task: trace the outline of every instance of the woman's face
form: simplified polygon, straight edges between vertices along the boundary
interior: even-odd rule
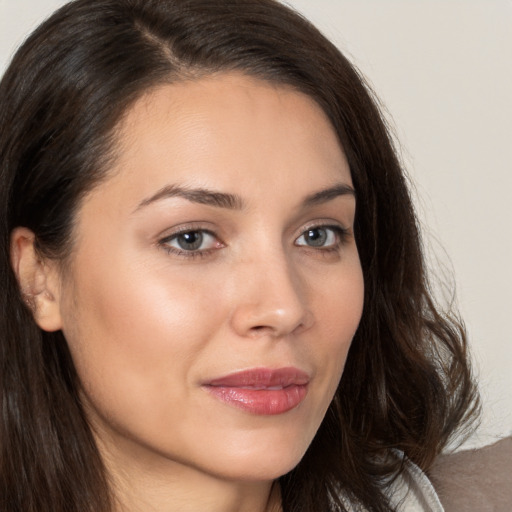
[[[118,458],[147,467],[165,467],[240,480],[271,480],[295,467],[315,435],[336,389],[362,312],[363,280],[353,232],[355,201],[348,164],[333,130],[322,110],[307,95],[236,74],[226,74],[160,87],[140,99],[123,119],[118,136],[118,155],[109,178],[87,195],[76,219],[74,251],[61,283],[60,321],[80,379],[86,412],[101,446],[113,460]]]

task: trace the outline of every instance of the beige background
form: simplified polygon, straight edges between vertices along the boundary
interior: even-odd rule
[[[343,50],[368,78],[389,112],[389,118],[401,143],[404,160],[416,186],[416,198],[435,272],[456,281],[459,307],[466,321],[484,398],[484,414],[481,428],[469,442],[472,446],[490,443],[500,436],[512,435],[512,336],[510,323],[512,313],[512,0],[289,0],[289,4],[301,11]],[[0,74],[4,70],[13,51],[36,24],[64,1],[56,0],[0,0]]]

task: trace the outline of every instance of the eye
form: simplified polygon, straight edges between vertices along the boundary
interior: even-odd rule
[[[295,242],[297,246],[305,246],[315,248],[334,248],[338,246],[344,233],[343,228],[336,226],[320,226],[307,229]]]
[[[223,245],[218,240],[211,232],[204,230],[197,229],[195,230],[189,230],[174,234],[161,240],[160,243],[167,251],[181,254],[188,253],[191,255],[206,252],[212,249],[219,248]]]

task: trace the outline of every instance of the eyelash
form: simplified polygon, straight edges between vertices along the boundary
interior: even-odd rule
[[[219,241],[217,236],[210,230],[197,227],[185,227],[170,235],[165,237],[158,242],[159,246],[163,248],[168,254],[176,255],[182,257],[192,259],[205,257],[217,250],[225,246],[223,243]],[[170,242],[176,240],[181,236],[193,233],[199,233],[203,236],[207,235],[212,237],[217,241],[216,243],[220,245],[209,249],[197,250],[188,250],[176,248],[169,245]]]
[[[159,240],[158,245],[169,254],[191,259],[206,257],[225,246],[211,230],[195,227],[186,227],[174,233]],[[306,249],[321,253],[330,253],[339,251],[339,249],[346,241],[349,235],[349,230],[338,225],[315,224],[307,227],[301,232],[300,236],[295,239],[295,245]],[[210,236],[214,238],[219,246],[201,250],[187,250],[169,246],[170,242],[175,241],[181,236],[194,233],[198,233],[204,236]],[[327,246],[318,246],[298,245],[297,242],[300,238],[305,237],[307,233],[316,230],[324,230],[333,232],[335,239],[334,244]]]
[[[324,253],[330,253],[339,251],[340,247],[347,241],[349,234],[349,230],[338,225],[315,224],[304,229],[299,237],[295,240],[296,246],[298,240],[306,235],[306,233],[317,230],[321,230],[332,231],[335,238],[334,243],[328,246],[322,246],[314,247],[316,246],[298,245],[306,249]]]

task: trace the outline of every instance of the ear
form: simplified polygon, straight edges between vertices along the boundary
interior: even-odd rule
[[[32,311],[35,320],[39,327],[46,331],[55,331],[61,329],[62,325],[60,311],[60,278],[56,263],[41,258],[35,247],[35,234],[27,228],[19,227],[14,229],[11,235],[10,251],[12,267],[15,273],[24,299]]]

